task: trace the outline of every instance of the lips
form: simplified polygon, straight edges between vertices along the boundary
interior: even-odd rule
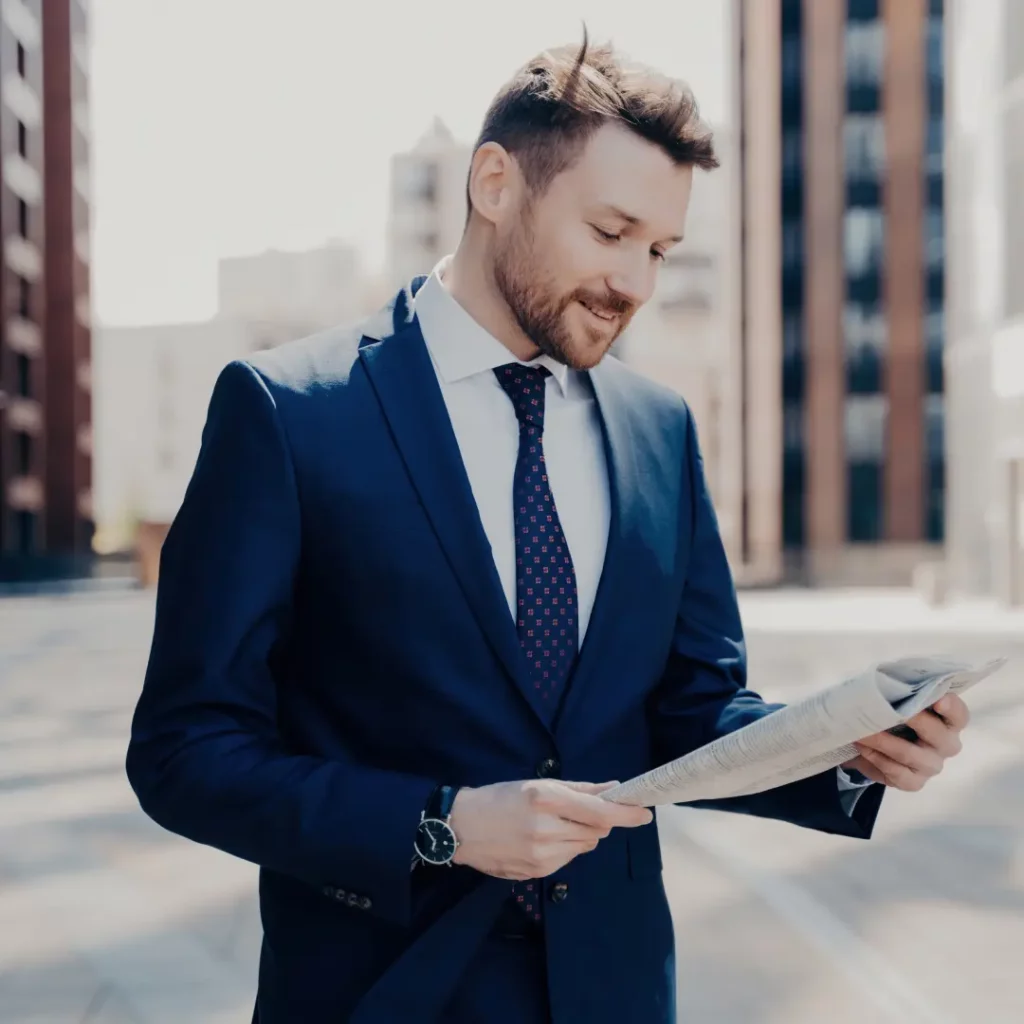
[[[581,306],[593,315],[605,322],[614,322],[618,317],[618,313],[611,311],[599,309],[581,300],[577,300]]]

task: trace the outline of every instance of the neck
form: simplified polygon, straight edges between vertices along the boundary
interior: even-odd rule
[[[528,361],[538,355],[539,349],[521,330],[514,315],[495,284],[492,268],[493,258],[490,246],[473,237],[474,232],[471,227],[464,236],[443,275],[443,283],[450,294],[476,322],[504,345],[517,359]]]

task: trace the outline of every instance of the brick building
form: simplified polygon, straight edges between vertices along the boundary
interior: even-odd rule
[[[0,281],[0,579],[64,572],[89,559],[92,538],[90,325],[88,51],[86,10],[81,0],[5,0],[0,7],[0,230],[4,246]]]

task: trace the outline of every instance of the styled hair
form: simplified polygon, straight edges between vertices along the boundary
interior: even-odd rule
[[[605,124],[617,123],[661,148],[677,164],[710,170],[719,166],[710,127],[701,119],[694,95],[685,83],[645,66],[629,64],[609,45],[591,47],[585,27],[582,45],[561,47],[543,52],[521,67],[497,94],[488,109],[474,151],[489,142],[498,143],[517,160],[529,189],[536,194],[543,193],[557,175],[569,169],[582,153],[590,137]]]

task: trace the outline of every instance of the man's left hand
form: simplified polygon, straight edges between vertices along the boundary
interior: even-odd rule
[[[855,744],[861,755],[842,767],[856,770],[872,780],[903,791],[919,791],[931,777],[940,773],[946,760],[958,754],[962,747],[960,735],[970,718],[967,706],[959,696],[948,693],[931,708],[906,721],[918,736],[916,743],[885,731],[865,738]]]

